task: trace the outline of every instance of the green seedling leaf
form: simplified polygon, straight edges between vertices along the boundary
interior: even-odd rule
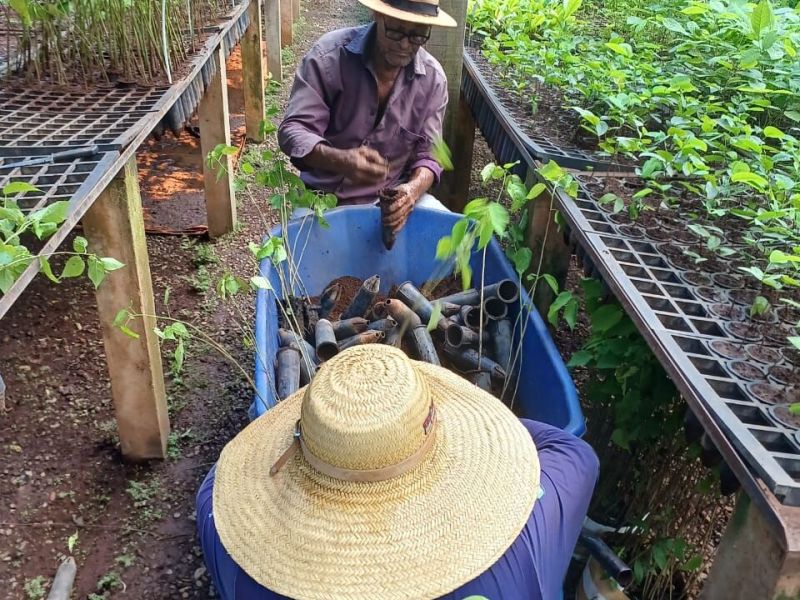
[[[85,269],[85,261],[79,256],[71,256],[65,265],[61,275],[62,278],[72,278],[82,275]]]
[[[185,354],[185,348],[183,338],[179,339],[174,352],[173,357],[175,371],[179,373],[182,368]]]
[[[532,259],[532,251],[526,247],[520,247],[510,257],[515,267],[515,271],[520,275],[524,274],[530,266]]]
[[[797,349],[800,350],[800,336],[791,336],[787,338],[787,339],[792,346]]]
[[[505,171],[499,166],[494,163],[487,163],[481,171],[481,177],[484,184],[492,180],[501,179],[505,176]]]
[[[567,364],[568,367],[580,367],[588,365],[592,361],[593,357],[591,352],[587,350],[580,350],[574,353]]]
[[[788,408],[789,412],[793,415],[800,415],[800,403],[793,403]]]
[[[442,316],[442,307],[440,302],[433,302],[432,305],[433,309],[429,320],[426,327],[429,332],[430,332],[436,329],[440,320]]]
[[[773,24],[773,15],[771,5],[769,0],[762,0],[753,10],[750,21],[754,36],[755,39],[761,39],[762,33],[772,28]]]
[[[269,281],[266,277],[258,276],[254,276],[250,278],[250,283],[254,289],[258,289],[270,291],[273,289]]]
[[[454,251],[452,240],[451,236],[444,236],[438,240],[436,250],[436,259],[441,261],[445,260],[453,255]]]
[[[110,257],[103,257],[99,259],[101,263],[106,272],[111,272],[119,269],[125,266],[122,262]]]
[[[539,182],[532,186],[528,192],[526,197],[529,201],[539,197],[546,189],[546,187],[544,183]]]
[[[750,308],[750,316],[762,315],[766,313],[769,309],[770,305],[768,301],[765,297],[759,295],[754,299],[753,303]]]
[[[76,545],[78,541],[79,535],[78,531],[69,536],[67,543],[67,547],[70,554],[72,554]]]
[[[88,276],[97,290],[105,278],[106,272],[101,261],[93,256],[88,257]]]
[[[763,129],[763,133],[765,137],[776,139],[783,139],[786,134],[779,129],[773,126],[768,126]]]
[[[542,177],[551,182],[556,182],[566,173],[555,161],[551,160],[543,166],[538,168],[537,171]]]
[[[84,237],[80,236],[76,236],[73,242],[73,250],[78,253],[86,253],[88,248],[88,242]]]
[[[548,285],[554,294],[559,294],[559,286],[558,282],[554,276],[546,273],[542,275],[542,277]]]
[[[47,257],[41,256],[39,258],[40,269],[45,275],[49,280],[55,283],[59,283],[59,279],[55,276],[52,270],[51,266]]]
[[[518,212],[528,201],[526,188],[524,184],[518,176],[514,175],[507,180],[506,187],[506,192],[511,200],[511,212]]]
[[[436,138],[432,144],[431,151],[434,158],[444,170],[449,171],[453,170],[454,166],[452,160],[452,154],[446,142],[441,138]]]
[[[591,316],[592,326],[600,333],[607,331],[622,320],[623,313],[619,307],[612,304],[600,306]]]
[[[6,184],[2,189],[3,196],[9,197],[11,196],[33,192],[40,192],[40,189],[26,182],[18,181]]]

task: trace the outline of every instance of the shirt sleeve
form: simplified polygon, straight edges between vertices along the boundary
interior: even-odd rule
[[[448,101],[447,80],[443,77],[437,77],[430,96],[430,109],[421,130],[422,139],[417,144],[410,162],[410,171],[422,167],[428,168],[434,175],[434,185],[438,184],[443,170],[434,157],[431,150],[433,141],[442,137],[442,128],[443,120]]]
[[[297,69],[293,85],[284,118],[278,130],[278,141],[281,149],[297,167],[302,169],[302,160],[320,143],[327,143],[324,136],[329,124],[330,108],[326,100],[328,83],[323,62],[324,58],[316,55],[313,51],[304,57]]]

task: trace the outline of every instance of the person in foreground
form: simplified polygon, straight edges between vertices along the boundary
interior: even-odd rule
[[[223,600],[258,600],[279,598],[377,600],[444,598],[454,600],[478,594],[493,600],[554,600],[558,597],[598,474],[597,456],[585,442],[550,425],[517,418],[497,399],[444,368],[411,360],[396,347],[372,345],[348,349],[322,365],[312,382],[251,423],[230,442],[200,488],[197,499],[197,525],[208,570]]]
[[[298,67],[285,115],[278,132],[279,145],[301,172],[301,177],[308,187],[337,195],[339,205],[375,203],[383,189],[397,190],[383,223],[397,232],[405,223],[412,209],[418,205],[445,210],[444,206],[427,192],[443,172],[431,153],[432,142],[441,136],[443,118],[448,99],[446,77],[439,63],[422,47],[428,40],[432,26],[456,26],[456,22],[438,7],[438,0],[358,0],[374,11],[374,23],[333,31],[320,38],[303,59]]]

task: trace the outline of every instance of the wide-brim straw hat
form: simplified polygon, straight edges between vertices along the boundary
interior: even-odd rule
[[[412,22],[435,26],[456,27],[457,23],[454,18],[440,8],[438,0],[359,0],[360,3],[369,8],[383,14],[403,21]]]
[[[398,348],[367,344],[348,349],[322,365],[311,384],[292,395],[241,431],[224,449],[218,462],[213,498],[215,523],[222,542],[231,557],[256,581],[276,593],[299,599],[375,600],[435,598],[452,591],[481,574],[497,561],[515,540],[531,514],[538,491],[540,470],[536,449],[527,430],[502,402],[443,368],[408,359]]]

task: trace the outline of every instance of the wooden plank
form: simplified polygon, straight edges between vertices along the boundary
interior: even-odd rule
[[[265,27],[266,49],[268,68],[271,78],[279,83],[282,81],[281,32],[281,21],[280,0],[265,0],[264,9]]]
[[[108,274],[96,293],[98,308],[111,384],[122,454],[127,460],[138,461],[165,457],[169,430],[169,425],[162,367],[158,341],[153,331],[156,324],[154,317],[155,311],[135,156],[132,156],[83,217],[83,226],[91,251],[99,255],[112,257],[124,263],[125,267]],[[117,311],[127,307],[136,313],[150,315],[131,324],[130,328],[140,336],[134,340],[112,325]]]
[[[281,48],[291,47],[293,41],[293,33],[292,29],[293,21],[293,0],[279,0],[280,4],[281,39]]]
[[[227,155],[220,158],[221,165],[208,165],[207,156],[220,144],[230,146],[231,142],[227,87],[227,79],[224,52],[221,43],[216,50],[217,56],[216,64],[217,68],[199,105],[198,111],[201,147],[203,159],[205,197],[209,235],[214,238],[233,231],[236,221],[236,206],[233,185],[233,164],[232,157]]]
[[[246,137],[256,142],[264,141],[261,132],[261,125],[265,118],[265,78],[262,41],[263,35],[261,9],[261,0],[251,0],[249,8],[249,25],[243,35],[241,42],[241,49],[245,115]]]
[[[295,24],[299,23],[300,13],[300,0],[293,0],[293,19]]]
[[[735,598],[788,600],[800,598],[800,536],[797,530],[797,508],[783,507],[772,497],[775,512],[784,514],[784,535],[777,536],[757,506],[752,503],[748,496],[742,493],[716,553],[710,572],[700,596],[701,600],[727,600]]]
[[[549,190],[546,190],[528,203],[528,222],[526,234],[526,244],[533,254],[529,272],[541,275],[548,274],[553,276],[557,282],[560,290],[564,289],[570,262],[570,251],[562,229],[555,221],[556,210]],[[548,310],[555,297],[550,287],[543,279],[537,283],[532,300],[541,316],[546,320]],[[531,168],[526,175],[526,184],[530,189],[538,180],[535,171]]]
[[[462,100],[461,91],[461,74],[463,63],[463,47],[464,43],[467,0],[442,0],[439,6],[457,21],[458,26],[454,28],[433,27],[426,48],[441,64],[448,80],[448,88],[449,102],[443,124],[443,138],[453,154],[454,171],[445,173],[440,183],[434,192],[451,210],[460,211],[467,202],[471,169],[475,125],[468,107]]]
[[[471,177],[476,124],[470,109],[459,90],[458,102],[452,107],[453,121],[451,131],[451,141],[448,145],[452,154],[453,170],[444,172],[433,194],[438,198],[452,211],[461,213],[468,200]]]

